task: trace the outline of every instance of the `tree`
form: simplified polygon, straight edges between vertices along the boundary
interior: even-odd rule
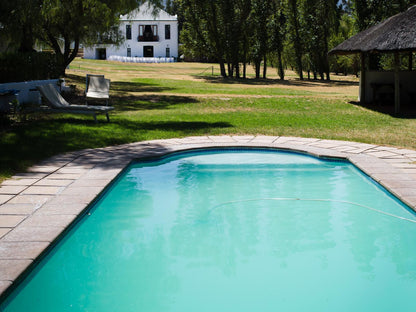
[[[227,75],[225,68],[225,49],[226,39],[225,28],[221,18],[221,4],[219,0],[206,1],[202,0],[179,0],[179,6],[185,20],[185,22],[183,27],[182,38],[185,50],[189,53],[196,57],[204,57],[208,59],[214,59],[219,62],[221,74],[225,78]]]
[[[349,56],[342,55],[338,55],[330,57],[331,69],[336,73],[342,73],[345,75],[350,74],[354,74],[358,76],[359,69],[360,63],[359,59],[359,55],[354,54]],[[336,46],[354,35],[356,32],[355,30],[354,19],[350,13],[346,11],[341,16],[340,20],[340,24],[337,32],[332,33],[330,37],[329,44],[331,48]]]
[[[19,51],[25,51],[32,50],[36,40],[45,44],[53,49],[61,65],[61,74],[65,75],[65,68],[70,64],[77,54],[81,43],[92,43],[96,41],[98,34],[107,34],[107,38],[118,42],[117,33],[113,27],[118,24],[119,16],[137,8],[143,1],[139,0],[21,0],[14,1],[1,1],[1,9],[0,22],[4,27],[4,31],[10,33],[16,33],[16,41],[20,40]],[[151,0],[156,5],[161,5],[161,0]]]
[[[251,8],[251,0],[214,0],[210,1],[196,0],[178,0],[181,3],[180,8],[185,20],[181,39],[184,44],[187,53],[199,58],[205,58],[214,59],[219,63],[222,77],[240,77],[240,61],[245,62],[248,49],[247,39],[248,25],[248,19]],[[227,75],[226,64],[228,71]]]
[[[330,35],[338,28],[337,0],[309,0],[304,3],[303,19],[305,20],[304,25],[305,39],[307,54],[304,56],[307,56],[309,66],[308,71],[313,70],[315,80],[318,72],[323,81],[325,73],[326,79],[330,79],[328,55],[329,47],[328,42]]]
[[[411,6],[416,4],[416,0],[351,0],[346,3],[346,6],[351,6],[357,25],[358,31],[362,31],[375,24],[391,16],[404,11]]]
[[[271,15],[271,8],[270,1],[266,0],[252,0],[252,8],[251,19],[253,32],[251,42],[251,57],[253,61],[255,69],[256,78],[260,78],[261,63],[263,60],[263,78],[266,78],[267,60],[267,54],[269,50],[268,42],[269,36],[268,22]]]
[[[42,1],[36,0],[16,0],[12,1],[0,1],[0,26],[1,24],[0,32],[3,43],[8,42],[9,50],[16,50],[20,52],[32,52],[35,42],[37,34],[41,32],[41,27],[38,22],[41,18],[41,5]]]
[[[296,69],[298,73],[300,80],[303,80],[303,64],[302,60],[304,51],[302,44],[303,40],[302,41],[301,28],[300,15],[299,8],[299,4],[300,0],[287,0],[286,7],[287,11],[286,15],[288,18],[288,26],[290,39],[292,40],[295,53],[296,65]]]
[[[278,74],[281,80],[284,80],[285,75],[283,66],[282,53],[283,55],[284,42],[286,35],[286,19],[283,8],[282,0],[275,0],[271,2],[271,10],[272,14],[269,22],[270,36],[270,50],[271,54],[275,54],[277,61]]]

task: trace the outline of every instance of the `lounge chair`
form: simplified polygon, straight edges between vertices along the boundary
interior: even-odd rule
[[[47,85],[38,86],[37,88],[40,92],[43,97],[45,98],[50,109],[45,112],[60,113],[82,114],[93,115],[96,122],[97,122],[96,114],[105,114],[108,122],[110,121],[109,117],[108,112],[114,109],[114,107],[108,106],[96,106],[76,105],[72,105],[67,102],[61,95],[57,90],[53,84],[45,84]]]
[[[106,105],[108,105],[109,95],[110,84],[110,80],[104,78],[104,75],[94,75],[88,74],[86,77],[86,89],[85,93],[86,99],[86,105],[88,99],[102,99],[106,101]]]

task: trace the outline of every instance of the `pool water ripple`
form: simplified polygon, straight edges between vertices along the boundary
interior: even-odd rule
[[[127,168],[90,211],[37,267],[0,308],[4,311],[259,311],[412,311],[416,281],[416,247],[413,239],[416,235],[415,214],[405,205],[346,161],[327,161],[305,155],[277,151],[223,150],[177,154],[150,162],[137,162]]]

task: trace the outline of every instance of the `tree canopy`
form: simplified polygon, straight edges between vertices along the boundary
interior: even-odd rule
[[[330,65],[336,72],[353,73],[357,71],[357,60],[353,57],[338,57],[334,59],[328,59],[327,52],[333,47],[354,34],[390,16],[403,11],[416,4],[416,0],[209,0],[147,0],[158,8],[164,6],[169,13],[178,15],[184,52],[188,58],[204,61],[215,61],[219,63],[222,77],[246,77],[246,68],[249,63],[254,66],[257,78],[266,78],[267,63],[275,66],[281,79],[285,78],[285,68],[295,69],[300,79],[304,79],[304,73],[313,78],[329,79]],[[0,2],[0,39],[3,44],[13,48],[21,52],[33,51],[36,42],[53,49],[60,62],[63,73],[77,54],[80,44],[87,44],[97,43],[98,37],[105,42],[119,42],[118,26],[119,16],[139,7],[145,0],[16,0]]]
[[[144,0],[15,0],[13,1],[0,1],[0,34],[4,42],[8,42],[9,46],[16,49],[20,52],[31,52],[37,42],[53,49],[61,65],[63,75],[66,68],[76,56],[81,43],[86,44],[96,42],[99,34],[105,34],[116,42],[118,38],[114,26],[118,24],[119,16],[137,8]],[[154,4],[160,7],[162,0],[150,0]]]
[[[300,79],[304,79],[304,73],[313,74],[313,78],[330,79],[330,64],[339,72],[356,72],[356,59],[341,57],[334,60],[329,59],[327,53],[333,47],[354,34],[390,16],[403,11],[415,4],[416,0],[253,0],[169,0],[169,7],[174,6],[184,21],[181,37],[186,55],[194,59],[216,61],[220,64],[222,77],[240,77],[240,64],[243,68],[242,76],[245,77],[245,69],[248,62],[255,67],[256,77],[260,78],[263,65],[263,77],[266,77],[266,65],[270,63],[276,65],[280,78],[284,80],[284,68],[290,67],[298,73]]]

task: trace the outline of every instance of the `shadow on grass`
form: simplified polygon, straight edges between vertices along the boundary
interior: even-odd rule
[[[80,84],[84,84],[84,86],[86,82],[86,78],[85,77],[71,74],[66,74],[65,77],[66,81],[68,79],[72,82],[78,83]]]
[[[159,109],[168,109],[172,108],[177,105],[190,104],[195,104],[200,102],[194,98],[184,96],[160,95],[150,95],[130,96],[116,95],[111,98],[111,105],[116,106],[117,111],[123,112],[124,111],[156,110]]]
[[[166,88],[154,86],[152,87],[148,87],[149,84],[124,82],[116,82],[111,84],[109,105],[115,106],[117,111],[123,112],[128,111],[154,110],[161,109],[168,109],[174,107],[172,106],[187,104],[195,104],[199,102],[197,99],[191,97],[170,95],[148,94],[144,94],[132,95],[127,92],[152,92],[156,93],[167,90],[171,90],[171,88]],[[75,92],[64,93],[64,97],[70,104],[85,104],[86,100],[83,91],[78,90]],[[102,100],[88,99],[88,105],[106,105]],[[79,82],[81,77],[73,75],[67,75],[74,81]]]
[[[121,92],[159,92],[173,90],[172,88],[166,87],[161,87],[160,85],[156,84],[140,82],[133,82],[115,81],[110,82],[110,91]],[[67,74],[66,78],[68,78],[71,82],[79,84],[84,88],[86,83],[86,77],[71,74]]]
[[[408,105],[402,105],[400,109],[400,113],[396,114],[395,112],[395,108],[394,103],[377,104],[375,103],[363,103],[355,101],[351,101],[350,104],[364,108],[370,110],[384,114],[389,115],[396,118],[407,119],[415,119],[416,117],[416,105],[406,104]]]
[[[180,132],[181,134],[185,134],[194,133],[200,131],[208,131],[214,128],[230,128],[234,126],[227,122],[214,122],[192,121],[164,121],[142,122],[121,120],[113,122],[121,127],[120,128],[132,130],[146,130],[151,131],[156,130],[170,132],[168,131]]]
[[[201,79],[209,83],[235,84],[248,85],[270,85],[293,86],[311,86],[311,84],[325,85],[332,86],[358,86],[359,82],[354,81],[334,80],[306,80],[308,79],[302,80],[298,79],[292,80],[268,79],[253,79],[249,78],[245,79],[240,79],[226,78],[221,77],[193,76],[196,78]]]
[[[32,165],[57,154],[89,148],[95,148],[147,140],[164,137],[181,137],[193,134],[208,134],[214,129],[226,129],[234,126],[227,122],[183,121],[152,121],[128,120],[115,115],[110,124],[103,121],[96,123],[86,117],[72,118],[55,116],[46,116],[41,119],[33,120],[13,126],[6,130],[0,131],[0,179],[25,170]]]
[[[116,81],[118,82],[112,82],[111,85],[111,89],[112,91],[123,92],[155,92],[170,91],[175,89],[167,87],[162,87],[156,84],[139,82],[122,82]]]

